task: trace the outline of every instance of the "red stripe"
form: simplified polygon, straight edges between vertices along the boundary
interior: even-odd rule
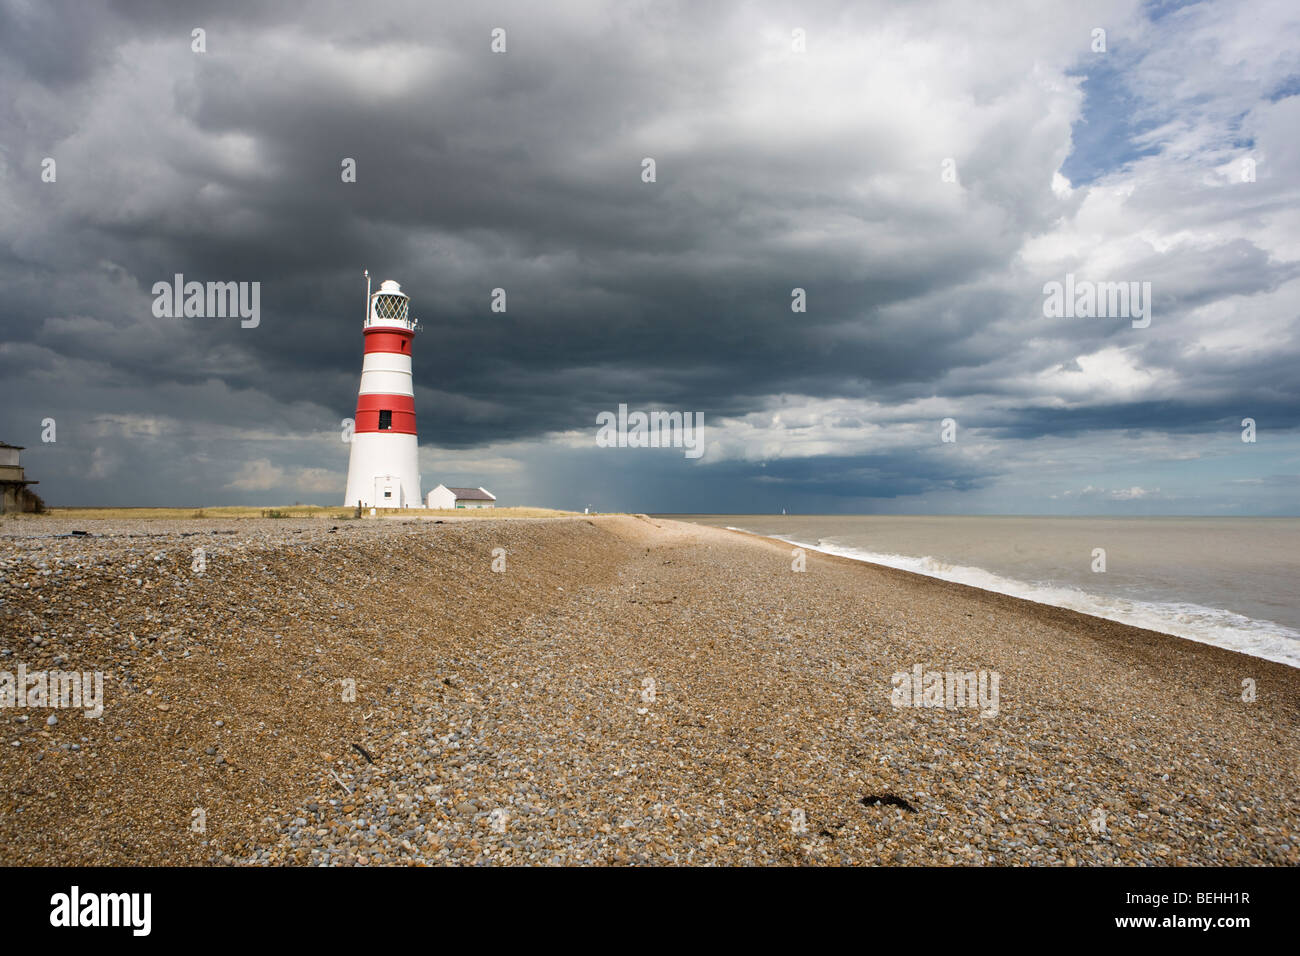
[[[413,397],[381,394],[363,394],[358,397],[354,433],[378,433],[417,434],[414,402]],[[379,414],[382,409],[391,411],[392,427],[381,431],[379,427]]]
[[[388,352],[410,355],[413,333],[403,330],[379,329],[366,329],[365,334],[365,353]]]

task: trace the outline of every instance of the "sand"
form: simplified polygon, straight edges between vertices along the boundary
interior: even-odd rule
[[[1300,671],[1193,642],[838,557],[807,553],[805,572],[793,571],[790,545],[728,531],[640,516],[444,522],[307,519],[87,520],[25,517],[0,520],[0,669],[102,671],[106,704],[99,719],[63,709],[0,708],[0,864],[391,864],[614,863],[681,864],[1297,864]],[[894,674],[926,671],[998,674],[997,708],[894,706]]]

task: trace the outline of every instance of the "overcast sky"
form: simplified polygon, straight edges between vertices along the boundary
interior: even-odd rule
[[[26,446],[22,461],[50,505],[342,504],[348,454],[339,423],[354,413],[362,353],[363,271],[400,281],[422,323],[413,358],[423,485],[485,485],[504,503],[631,511],[1202,514],[1300,514],[1300,8],[1293,3],[611,3],[76,3],[0,1],[0,440]],[[596,447],[596,415],[619,406],[703,413],[705,451]],[[181,272],[187,280],[260,282],[260,325],[229,318],[155,318],[151,287]],[[1076,281],[1151,283],[1151,319],[1045,316],[1044,283]],[[1255,419],[1258,441],[1242,442],[1242,419]],[[506,312],[491,311],[492,289],[506,289]],[[807,312],[792,312],[792,289],[806,290]],[[356,182],[342,182],[343,159],[356,160]],[[941,441],[943,419],[956,421],[955,442]],[[42,442],[42,420],[53,418],[56,442]]]

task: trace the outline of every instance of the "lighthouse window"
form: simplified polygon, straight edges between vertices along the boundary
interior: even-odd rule
[[[407,322],[409,305],[408,299],[403,295],[378,295],[374,296],[374,311],[376,319],[388,319]]]
[[[392,410],[380,410],[378,426],[379,430],[388,430],[392,428]]]

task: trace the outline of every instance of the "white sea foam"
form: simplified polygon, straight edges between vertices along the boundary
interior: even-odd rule
[[[1073,587],[1044,582],[1032,583],[1006,577],[978,567],[950,564],[931,557],[877,552],[837,545],[820,540],[812,544],[781,535],[767,535],[803,548],[903,570],[1061,608],[1233,650],[1248,655],[1300,667],[1300,632],[1273,622],[1254,619],[1235,612],[1187,602],[1158,602],[1099,595]],[[731,526],[730,530],[755,533]]]

